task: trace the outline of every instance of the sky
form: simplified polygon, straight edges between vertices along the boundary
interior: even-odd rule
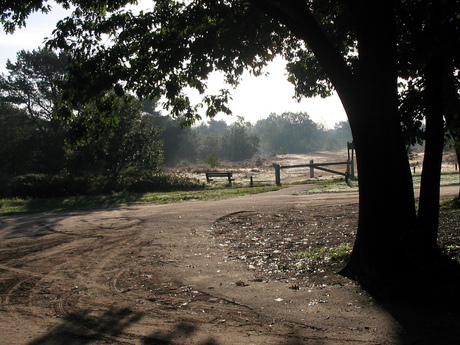
[[[273,62],[268,65],[265,70],[269,75],[256,77],[252,76],[247,73],[243,76],[243,80],[237,88],[232,91],[232,100],[229,104],[234,116],[222,115],[217,117],[218,121],[222,119],[228,122],[233,122],[237,116],[242,116],[248,121],[254,123],[272,113],[280,114],[284,112],[307,112],[312,120],[329,128],[333,128],[336,123],[346,120],[346,115],[340,100],[337,95],[332,96],[325,99],[317,98],[304,98],[300,103],[293,99],[294,93],[294,86],[288,82],[285,72],[285,61],[277,57]],[[44,46],[45,37],[50,37],[57,21],[70,14],[57,5],[53,5],[53,10],[47,15],[35,13],[28,18],[26,28],[20,29],[10,36],[0,31],[0,72],[6,73],[5,65],[8,59],[12,62],[16,62],[16,53],[22,49],[31,50]],[[220,75],[216,74],[210,77],[208,84],[210,92],[219,90],[222,86]],[[197,102],[201,99],[191,93],[192,100]]]

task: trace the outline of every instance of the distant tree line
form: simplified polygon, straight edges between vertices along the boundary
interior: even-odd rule
[[[347,143],[352,141],[351,131],[348,122],[344,121],[336,124],[333,129],[328,129],[323,126],[312,121],[307,113],[303,112],[295,113],[288,112],[280,114],[270,114],[268,118],[259,120],[253,125],[242,117],[238,117],[236,122],[229,124],[222,120],[219,121],[212,119],[195,127],[179,129],[179,121],[167,116],[160,116],[156,123],[162,130],[160,137],[163,141],[165,163],[170,166],[182,163],[199,163],[206,162],[208,157],[213,156],[220,160],[239,161],[250,159],[257,154],[267,154],[271,155],[293,153],[307,153],[320,150],[327,150],[332,151],[346,148]]]
[[[238,161],[251,159],[257,154],[305,153],[317,150],[334,150],[345,148],[346,142],[352,139],[347,121],[337,124],[334,129],[326,129],[312,121],[307,113],[294,113],[272,114],[253,125],[240,116],[233,124],[212,119],[195,127],[182,127],[181,121],[171,116],[165,116],[156,111],[157,103],[138,100],[132,97],[119,97],[110,93],[96,103],[77,104],[71,113],[63,113],[60,105],[67,58],[64,54],[57,54],[46,49],[39,49],[31,51],[19,51],[16,63],[7,62],[7,75],[0,75],[0,196],[56,196],[108,192],[123,190],[141,191],[176,188],[198,188],[194,181],[171,176],[164,173],[164,166],[172,166],[183,163],[206,164],[216,168],[221,160]]]

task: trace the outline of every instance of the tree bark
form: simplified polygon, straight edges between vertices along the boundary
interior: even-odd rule
[[[437,250],[437,240],[439,217],[439,209],[441,170],[444,143],[443,96],[443,68],[442,59],[437,53],[427,65],[425,72],[425,85],[426,127],[425,153],[422,172],[420,192],[419,207],[417,219],[417,231],[415,238],[419,244],[421,252],[420,255],[426,257],[426,254]]]
[[[355,14],[359,46],[359,75],[353,75],[351,71],[321,29],[304,0],[292,0],[285,2],[257,0],[260,6],[265,5],[269,10],[271,15],[276,17],[292,31],[299,39],[303,39],[314,53],[335,87],[347,113],[354,139],[359,177],[360,210],[357,235],[350,262],[341,273],[368,285],[391,281],[400,277],[407,269],[407,248],[416,223],[416,214],[411,172],[399,121],[396,58],[396,38],[394,9],[391,1],[372,2],[365,0],[351,0],[352,10]]]
[[[460,144],[457,144],[455,147],[456,156],[457,160],[457,165],[459,168],[460,164]],[[460,199],[460,186],[459,188],[459,192],[457,198]],[[460,171],[459,173],[459,186],[460,184]]]
[[[357,236],[350,261],[342,272],[346,276],[355,278],[367,285],[387,284],[399,279],[407,268],[407,252],[411,234],[415,227],[416,215],[411,172],[399,121],[396,60],[396,35],[392,2],[373,2],[358,0],[352,2],[358,31],[359,57],[358,97],[351,102],[353,106],[347,111],[353,133],[356,152],[359,177],[360,210]]]

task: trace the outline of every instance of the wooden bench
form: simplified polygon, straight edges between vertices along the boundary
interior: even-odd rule
[[[206,172],[206,176],[207,182],[211,182],[213,177],[224,177],[228,178],[229,184],[232,184],[232,181],[236,180],[232,178],[232,172]]]

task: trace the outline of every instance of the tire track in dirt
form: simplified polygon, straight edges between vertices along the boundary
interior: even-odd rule
[[[24,291],[29,291],[34,287],[26,285],[33,284],[33,281],[37,279],[36,278],[30,277],[20,280],[4,293],[2,300],[2,307],[12,316],[18,320],[22,313],[18,309],[21,307],[26,308],[30,302],[30,294],[24,295]]]
[[[132,231],[124,232],[120,237],[113,234],[109,234],[103,237],[102,243],[94,244],[89,248],[83,249],[85,260],[81,260],[81,253],[75,257],[75,262],[70,260],[54,270],[56,274],[64,271],[68,277],[72,278],[66,282],[70,291],[58,297],[58,301],[55,305],[55,309],[61,315],[70,315],[81,309],[92,310],[102,306],[103,304],[99,303],[95,306],[90,296],[99,296],[100,299],[104,299],[110,305],[126,299],[122,292],[118,287],[118,280],[123,273],[129,269],[128,260],[125,259],[128,253],[132,252],[137,243],[131,239],[136,235]],[[121,266],[121,269],[113,266]],[[79,246],[84,246],[81,242]],[[131,243],[127,244],[128,239]]]
[[[16,257],[6,253],[1,261],[0,268],[9,273],[1,275],[2,289],[2,308],[20,324],[27,324],[37,317],[45,319],[47,315],[56,318],[65,320],[81,314],[81,320],[85,320],[85,330],[100,337],[107,337],[121,344],[123,338],[114,337],[108,326],[106,332],[98,326],[97,322],[89,322],[100,311],[94,309],[101,309],[102,315],[107,309],[107,300],[112,299],[111,304],[123,297],[117,282],[123,272],[127,270],[127,261],[121,263],[118,257],[125,257],[127,253],[132,252],[137,243],[130,243],[138,230],[139,220],[130,218],[120,219],[119,225],[116,218],[102,226],[101,222],[78,222],[79,226],[84,224],[87,230],[77,234],[70,232],[68,228],[54,229],[40,221],[38,227],[44,229],[39,236],[29,236],[18,233],[8,239],[10,244],[14,243],[20,254]],[[109,296],[104,303],[93,303],[90,298],[102,294]],[[114,273],[110,271],[115,263],[123,267]],[[98,229],[97,234],[91,233],[93,229]],[[115,298],[113,292],[117,292],[119,298]],[[90,290],[86,285],[93,283]],[[108,281],[104,281],[108,274]]]
[[[328,290],[322,286],[314,291],[292,291],[283,284],[251,281],[255,273],[242,264],[229,259],[228,248],[221,246],[209,233],[215,220],[232,212],[240,212],[294,208],[317,204],[322,205],[346,204],[357,201],[357,194],[304,195],[305,187],[293,187],[283,191],[216,202],[192,202],[180,204],[156,206],[150,205],[74,214],[53,215],[49,222],[44,215],[29,215],[2,220],[0,234],[0,281],[2,308],[5,312],[0,313],[0,330],[5,344],[30,344],[31,339],[49,339],[63,343],[78,338],[80,332],[94,344],[120,343],[137,344],[177,343],[204,344],[212,338],[215,344],[264,344],[275,345],[367,343],[393,343],[392,323],[379,335],[371,330],[356,330],[334,328],[334,323],[348,317],[353,325],[368,321],[369,315],[381,324],[389,321],[388,316],[374,312],[374,307],[369,314],[358,312],[347,305],[332,304],[309,306],[299,313],[300,305],[309,298],[321,298]],[[356,289],[330,292],[346,294],[346,298],[356,298]],[[249,286],[235,284],[241,280],[250,282]],[[278,302],[278,293],[284,300]],[[35,221],[41,225],[33,227]]]

